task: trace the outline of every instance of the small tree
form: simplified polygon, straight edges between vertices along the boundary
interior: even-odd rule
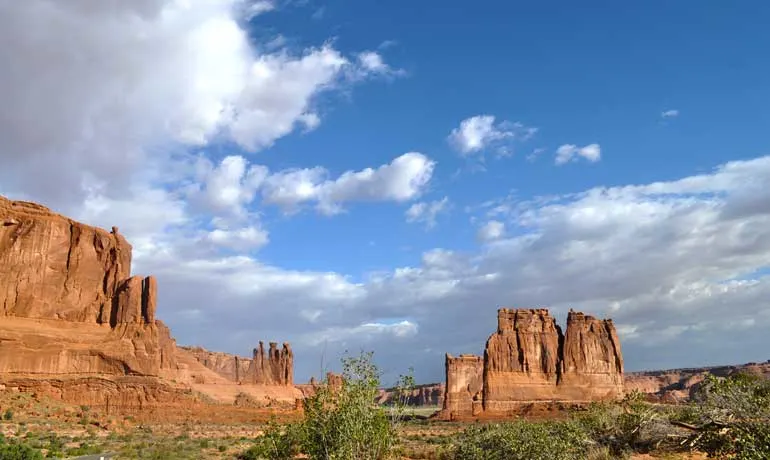
[[[342,387],[331,385],[328,379],[318,387],[314,395],[304,400],[304,419],[296,425],[286,425],[270,424],[263,435],[257,440],[257,444],[239,457],[245,460],[264,458],[275,460],[291,459],[299,452],[315,460],[383,460],[391,457],[397,441],[396,425],[403,418],[405,398],[387,410],[376,403],[381,375],[373,360],[373,352],[362,352],[359,356],[342,358]],[[413,380],[410,376],[401,376],[398,388],[401,395],[406,395]]]

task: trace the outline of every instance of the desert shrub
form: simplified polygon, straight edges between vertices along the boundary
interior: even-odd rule
[[[734,458],[740,460],[770,459],[770,380],[747,374],[738,374],[727,378],[708,376],[695,396],[697,410],[694,417],[696,432],[692,438],[691,445],[713,457],[720,458]]]
[[[27,445],[16,442],[7,442],[4,438],[0,437],[0,460],[42,460],[43,456],[41,452]]]
[[[304,417],[301,422],[291,425],[270,424],[265,431],[264,435],[258,438],[253,446],[238,457],[243,460],[267,459],[275,460],[292,458],[300,452],[311,459],[366,460],[380,460],[390,458],[398,441],[396,427],[403,416],[405,398],[399,397],[394,405],[388,408],[381,407],[375,402],[380,384],[380,373],[372,359],[372,353],[361,353],[358,357],[343,357],[343,383],[340,389],[326,383],[318,388],[316,393],[303,401]],[[409,376],[401,376],[399,387],[399,394],[404,394],[414,380]]]
[[[666,451],[680,450],[689,433],[686,429],[677,426],[672,423],[670,411],[646,402],[642,393],[633,392],[618,403],[596,403],[589,406],[588,410],[574,415],[574,419],[585,431],[589,437],[616,457],[626,456],[633,452]]]
[[[13,418],[14,414],[12,410],[11,409],[7,409],[4,414],[3,417],[3,419],[7,421],[11,421]]]
[[[237,458],[240,460],[258,460],[262,459],[279,460],[285,460],[293,458],[300,453],[300,449],[305,443],[303,437],[303,426],[300,424],[292,424],[282,425],[271,421],[266,428],[263,435],[258,438],[253,446],[240,454]]]
[[[453,441],[444,457],[448,460],[572,460],[585,459],[591,449],[592,442],[580,425],[572,421],[544,422],[515,421],[508,423],[471,426],[458,435]]]

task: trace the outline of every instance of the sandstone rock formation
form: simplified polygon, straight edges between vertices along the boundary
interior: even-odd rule
[[[377,403],[385,405],[392,405],[399,397],[404,398],[400,401],[407,406],[442,406],[445,390],[445,385],[438,383],[417,385],[413,388],[405,393],[399,393],[396,388],[381,389],[378,394]]]
[[[3,317],[0,335],[0,374],[93,374],[158,376],[163,368],[173,368],[172,341],[165,326],[155,319],[157,283],[153,277],[131,277],[131,247],[114,226],[110,232],[73,221],[34,203],[10,201],[0,196],[0,317]]]
[[[484,363],[481,357],[470,355],[461,355],[455,358],[447,353],[446,358],[446,383],[443,410],[449,414],[451,419],[451,414],[471,414],[476,413],[480,410],[483,385],[483,379]]]
[[[186,404],[197,401],[196,390],[219,402],[232,402],[243,391],[256,400],[284,401],[292,404],[301,393],[290,386],[240,386],[203,365],[189,352],[176,346],[168,328],[156,318],[158,285],[154,277],[131,276],[132,247],[114,226],[110,232],[74,221],[37,204],[0,198],[0,386],[47,395],[78,404],[140,408],[160,404]],[[273,344],[267,354],[233,367],[236,381],[241,371],[251,382],[291,386],[293,356],[287,344],[280,350]]]
[[[748,363],[740,365],[733,365],[648,371],[626,373],[624,377],[626,392],[638,391],[647,394],[651,400],[669,403],[675,403],[688,401],[698,389],[702,381],[709,375],[720,377],[725,377],[739,373],[747,373],[764,377],[770,379],[770,360],[762,363]]]
[[[623,364],[619,341],[612,321],[598,319],[570,310],[565,335],[546,309],[503,309],[498,310],[498,330],[488,338],[483,358],[470,355],[453,358],[447,354],[446,369],[446,389],[442,416],[448,418],[473,415],[512,412],[525,403],[548,401],[561,401],[580,402],[621,397],[623,393]],[[475,386],[476,371],[483,377],[480,385]]]
[[[564,399],[596,399],[615,398],[623,395],[623,362],[618,335],[611,319],[601,320],[579,312],[569,311],[561,364],[561,373],[559,383],[559,391]]]
[[[561,330],[547,310],[502,309],[498,311],[498,328],[496,333],[491,335],[487,342],[484,354],[484,410],[498,411],[510,409],[509,405],[524,401],[547,399],[554,399],[560,364],[560,347],[562,340]]]
[[[190,353],[204,366],[232,382],[267,385],[293,385],[293,353],[288,343],[284,343],[282,349],[278,349],[276,342],[270,342],[266,355],[263,341],[259,341],[259,347],[254,349],[252,359],[226,353],[209,351],[199,347],[180,347]]]
[[[246,375],[252,362],[252,358],[247,358],[227,353],[210,351],[198,346],[192,347],[181,346],[180,348],[188,352],[201,364],[226,379],[232,382],[241,382]]]

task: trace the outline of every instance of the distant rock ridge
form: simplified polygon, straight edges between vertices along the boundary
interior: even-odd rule
[[[248,358],[226,353],[209,351],[201,347],[179,347],[190,353],[204,366],[232,382],[267,385],[293,385],[293,353],[288,343],[283,343],[282,348],[278,350],[278,342],[269,342],[269,348],[265,351],[264,342],[260,341],[258,347],[253,349],[252,357]]]
[[[650,399],[668,403],[676,403],[688,401],[694,394],[708,375],[720,377],[725,377],[741,373],[745,373],[770,378],[770,360],[761,363],[753,362],[744,364],[672,369],[634,372],[625,373],[625,386],[626,392],[637,391],[647,394]]]
[[[498,312],[498,328],[487,340],[483,358],[475,355],[446,356],[446,385],[442,417],[449,418],[460,416],[513,412],[524,403],[543,401],[588,401],[617,398],[623,395],[623,361],[618,336],[611,320],[601,320],[570,309],[565,335],[547,309],[518,309],[500,308]]]

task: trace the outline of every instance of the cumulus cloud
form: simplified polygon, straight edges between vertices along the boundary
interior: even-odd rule
[[[424,224],[427,229],[435,227],[437,216],[441,213],[447,212],[449,207],[449,201],[448,197],[445,197],[440,200],[425,202],[420,202],[412,204],[405,213],[407,222]]]
[[[573,144],[563,144],[556,150],[555,165],[561,165],[578,160],[581,157],[592,163],[600,161],[601,157],[601,150],[600,145],[595,143],[580,147]]]
[[[269,242],[268,231],[252,226],[232,230],[225,228],[222,229],[218,228],[211,231],[206,235],[206,239],[215,245],[235,250],[248,251],[260,248]]]
[[[144,0],[137,2],[58,2],[47,0],[31,0],[0,4],[0,41],[14,44],[0,50],[0,59],[9,64],[0,77],[0,91],[6,111],[0,124],[3,147],[0,157],[5,165],[0,174],[4,192],[19,190],[62,206],[84,197],[89,189],[101,187],[104,194],[123,194],[132,182],[132,175],[148,161],[169,155],[175,145],[204,145],[216,139],[229,140],[248,150],[260,150],[297,129],[315,129],[322,119],[313,104],[319,95],[344,85],[352,74],[367,75],[387,67],[380,57],[379,69],[371,69],[371,57],[364,63],[346,58],[329,44],[295,53],[282,49],[262,55],[251,45],[242,21],[272,9],[274,4],[266,1]]]
[[[268,168],[261,165],[249,165],[247,160],[243,156],[234,155],[226,157],[216,166],[204,157],[199,157],[196,166],[196,173],[199,183],[190,187],[188,192],[193,199],[198,199],[216,214],[239,218],[244,216],[246,212],[245,206],[252,202],[256,193],[268,176]]]
[[[483,225],[478,231],[477,236],[478,240],[485,242],[492,241],[500,238],[504,235],[505,231],[505,224],[502,222],[494,220],[490,220]]]
[[[310,201],[314,201],[319,212],[326,214],[334,214],[342,211],[342,204],[357,201],[392,201],[401,202],[410,200],[420,196],[432,177],[435,162],[421,153],[411,152],[397,157],[390,163],[374,168],[368,168],[358,171],[347,171],[334,179],[330,179],[328,171],[324,168],[320,167],[282,171],[271,175],[265,180],[263,191],[264,202],[278,205],[289,211],[294,211],[299,204]]]
[[[506,121],[496,122],[495,116],[489,115],[478,115],[463,120],[458,127],[453,129],[448,138],[449,142],[461,155],[465,156],[478,153],[488,149],[495,149],[499,154],[504,155],[510,154],[510,148],[512,140],[526,140],[530,138],[537,132],[537,128],[527,127],[520,123],[513,123]]]
[[[674,181],[606,188],[594,188],[581,193],[495,206],[491,238],[477,253],[438,249],[425,252],[420,263],[352,278],[338,273],[292,271],[264,265],[249,257],[179,261],[171,264],[145,257],[142,263],[163,277],[165,312],[183,342],[195,341],[200,327],[180,313],[194,305],[224,305],[210,327],[235,331],[226,337],[213,338],[211,346],[230,350],[247,349],[254,340],[256,325],[294,342],[299,375],[307,375],[318,358],[318,341],[329,343],[325,353],[330,360],[345,349],[361,346],[375,350],[376,359],[397,374],[413,363],[421,380],[440,380],[444,353],[479,352],[492,329],[497,306],[550,306],[561,322],[570,307],[613,317],[619,328],[628,366],[632,369],[760,360],[765,331],[770,324],[770,310],[765,299],[770,298],[770,196],[764,184],[770,181],[770,157],[727,163],[711,173],[687,177]],[[415,327],[395,341],[392,329],[365,324],[394,324],[407,319]],[[197,293],[195,303],[187,298],[191,289]],[[251,305],[270,306],[257,313]],[[389,323],[377,318],[398,318]],[[336,333],[345,339],[332,340]]]

